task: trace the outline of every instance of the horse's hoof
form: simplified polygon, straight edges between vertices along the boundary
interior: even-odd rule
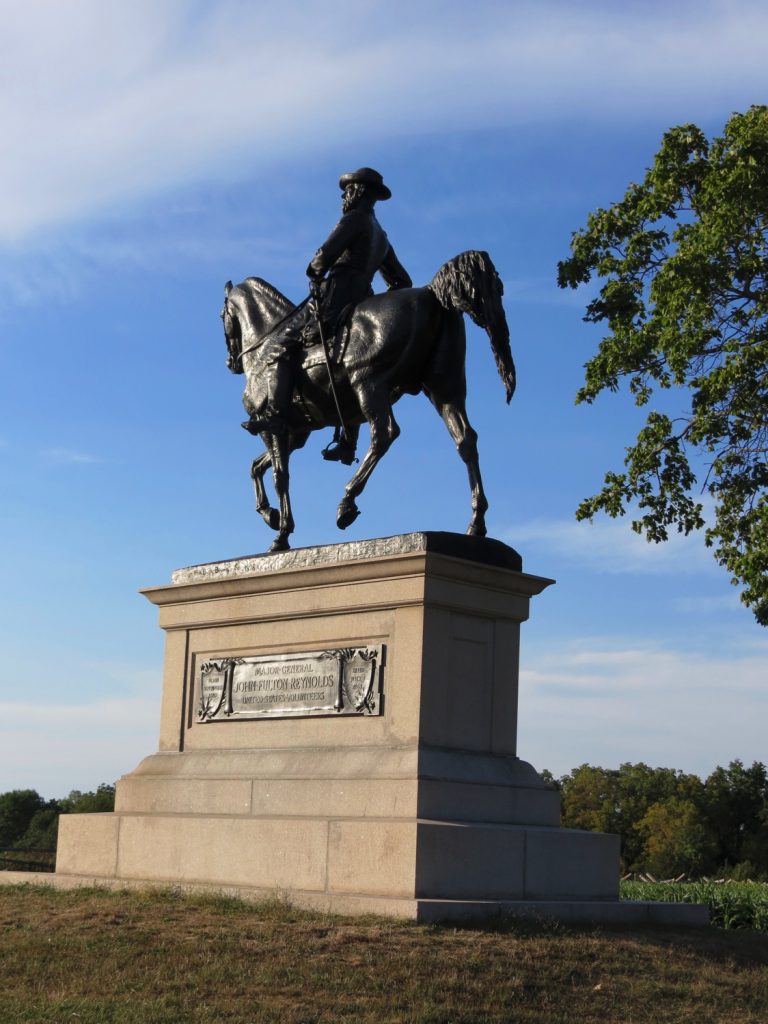
[[[348,499],[341,502],[338,508],[336,522],[339,529],[343,530],[353,523],[360,514],[360,510],[352,499]]]
[[[286,551],[290,549],[290,546],[287,538],[280,537],[278,536],[273,542],[269,549],[269,553],[276,553]]]

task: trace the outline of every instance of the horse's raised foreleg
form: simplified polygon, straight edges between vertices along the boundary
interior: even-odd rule
[[[443,420],[455,443],[460,457],[466,466],[471,490],[471,500],[472,516],[465,533],[476,536],[487,536],[485,517],[488,505],[482,482],[477,445],[477,434],[471,426],[468,420],[463,400],[444,401],[429,392],[430,399]]]
[[[337,526],[341,529],[348,527],[360,515],[355,499],[363,490],[371,474],[380,460],[400,433],[400,429],[394,417],[390,400],[388,387],[380,384],[375,386],[357,390],[357,395],[361,410],[370,426],[370,442],[368,450],[358,469],[345,488],[345,494],[337,508]]]

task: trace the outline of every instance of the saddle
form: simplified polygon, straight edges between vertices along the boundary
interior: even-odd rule
[[[323,324],[323,334],[327,346],[329,360],[334,368],[341,368],[349,339],[349,328],[355,304],[351,303],[342,309],[340,314],[336,320],[336,330],[332,331],[332,325]],[[301,366],[306,369],[318,365],[325,365],[325,358],[318,328],[313,320],[304,330],[302,339]]]

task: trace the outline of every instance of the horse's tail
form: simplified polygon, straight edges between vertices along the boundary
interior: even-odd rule
[[[489,336],[498,371],[506,390],[506,401],[510,401],[515,390],[516,374],[510,347],[509,330],[502,302],[503,284],[487,252],[470,250],[462,253],[445,263],[436,274],[429,286],[444,309],[468,314],[475,324],[483,328]]]

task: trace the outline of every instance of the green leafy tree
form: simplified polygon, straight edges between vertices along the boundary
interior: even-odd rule
[[[643,763],[624,763],[617,769],[605,769],[584,764],[560,780],[562,799],[562,824],[566,827],[614,833],[620,836],[622,870],[644,870],[645,835],[639,828],[640,823],[653,805],[672,799],[691,800],[698,808],[704,784],[697,776],[666,768],[653,768]]]
[[[712,870],[715,862],[717,844],[698,808],[691,800],[672,797],[664,801],[652,804],[637,825],[637,830],[644,839],[642,857],[643,869],[658,877],[676,877],[681,874],[694,876]]]
[[[665,541],[671,528],[686,533],[704,527],[700,494],[708,491],[714,506],[714,522],[705,530],[705,542],[742,590],[741,598],[764,626],[768,619],[768,107],[756,106],[729,119],[721,136],[711,141],[693,124],[670,129],[642,183],[630,185],[622,200],[589,216],[586,228],[573,236],[570,258],[558,264],[558,285],[574,288],[596,276],[603,280],[599,293],[587,306],[585,321],[606,324],[609,332],[588,364],[577,402],[592,403],[603,390],[616,391],[625,380],[638,406],[648,406],[646,422],[626,452],[624,472],[607,472],[602,490],[579,504],[577,519],[591,518],[600,511],[615,517],[635,508],[634,529],[653,542]],[[671,415],[659,391],[679,389],[673,398],[687,408],[680,417]]]
[[[755,762],[748,768],[736,759],[727,768],[717,767],[705,781],[702,808],[712,832],[718,836],[717,866],[728,874],[740,864],[748,862],[749,870],[745,869],[747,875],[754,878],[768,876],[768,773],[763,763]]]
[[[562,823],[564,827],[580,829],[590,831],[619,832],[619,797],[616,771],[583,764],[561,779],[560,786],[562,797]]]
[[[0,847],[5,848],[19,845],[19,841],[27,830],[35,815],[46,807],[46,801],[34,790],[28,790],[15,790],[0,794]]]
[[[740,847],[740,857],[730,874],[733,878],[768,882],[768,802],[766,802],[758,813],[749,832],[744,837]]]
[[[539,774],[542,780],[548,785],[556,789],[560,790],[560,782],[548,769],[544,769],[539,772]]]
[[[95,791],[83,792],[76,790],[71,791],[68,796],[59,801],[61,813],[84,813],[109,812],[114,810],[115,794],[115,785],[100,784]]]
[[[100,784],[95,791],[85,792],[75,790],[63,799],[46,801],[34,790],[16,790],[0,794],[0,847],[55,850],[57,844],[58,820],[61,813],[84,813],[114,811],[115,785]]]
[[[60,810],[56,801],[50,801],[47,805],[35,813],[22,836],[16,841],[15,846],[25,849],[48,850],[55,850],[57,845],[58,822]]]
[[[619,808],[618,832],[622,837],[623,862],[628,870],[639,870],[643,867],[645,838],[639,826],[648,811],[653,805],[676,799],[696,801],[702,787],[701,779],[694,775],[687,775],[677,770],[665,768],[653,768],[643,763],[623,763],[618,770]]]

